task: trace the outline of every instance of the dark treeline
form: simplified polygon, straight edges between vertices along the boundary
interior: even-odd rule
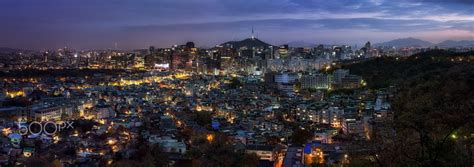
[[[367,82],[369,88],[383,88],[391,85],[400,83],[411,78],[420,76],[433,71],[445,71],[455,66],[472,65],[474,62],[474,51],[458,53],[444,50],[433,50],[416,54],[409,57],[400,58],[392,57],[382,57],[354,64],[342,65],[342,68],[349,69],[351,73],[361,75]]]

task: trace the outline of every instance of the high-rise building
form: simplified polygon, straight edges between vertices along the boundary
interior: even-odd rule
[[[279,58],[284,58],[288,57],[288,53],[289,47],[288,45],[283,45],[281,46],[280,46],[278,50]]]
[[[153,55],[154,53],[155,55],[155,47],[154,46],[150,46],[149,49],[149,54]]]
[[[184,45],[186,45],[186,48],[195,48],[195,46],[194,42],[188,42]]]
[[[300,80],[301,84],[301,89],[329,89],[330,85],[330,81],[328,75],[322,74],[314,74],[312,75],[308,75],[302,76]]]
[[[280,84],[285,84],[292,83],[297,80],[298,76],[296,74],[292,73],[278,73],[280,74],[275,74],[274,77],[274,82]]]
[[[334,84],[341,84],[343,78],[347,76],[348,74],[349,76],[349,70],[345,69],[337,69],[339,70],[335,70],[333,73],[333,80]]]
[[[371,44],[369,40],[368,43],[367,41],[364,47],[369,50],[371,49]]]

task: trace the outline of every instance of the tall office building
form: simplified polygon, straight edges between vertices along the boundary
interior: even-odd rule
[[[300,80],[301,84],[301,89],[329,89],[330,83],[330,81],[328,75],[322,74],[314,74],[312,75],[308,75],[302,76]]]

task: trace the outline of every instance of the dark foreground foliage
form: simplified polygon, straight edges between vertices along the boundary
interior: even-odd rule
[[[377,165],[382,166],[473,166],[474,134],[474,71],[473,52],[465,53],[455,53],[439,50],[417,54],[402,60],[397,60],[393,58],[382,58],[358,64],[350,65],[352,71],[369,78],[368,83],[374,82],[373,87],[381,87],[394,84],[399,86],[400,90],[393,102],[393,108],[395,115],[394,121],[386,125],[386,133],[364,143],[369,158],[362,156],[354,159],[353,166]]]

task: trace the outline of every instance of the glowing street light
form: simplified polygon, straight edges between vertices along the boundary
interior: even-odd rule
[[[106,142],[110,145],[113,145],[117,142],[114,140],[110,139]]]
[[[457,139],[457,135],[456,134],[452,134],[449,136],[453,139]]]
[[[207,142],[212,142],[214,139],[214,135],[212,134],[207,134],[206,139],[209,141]]]

